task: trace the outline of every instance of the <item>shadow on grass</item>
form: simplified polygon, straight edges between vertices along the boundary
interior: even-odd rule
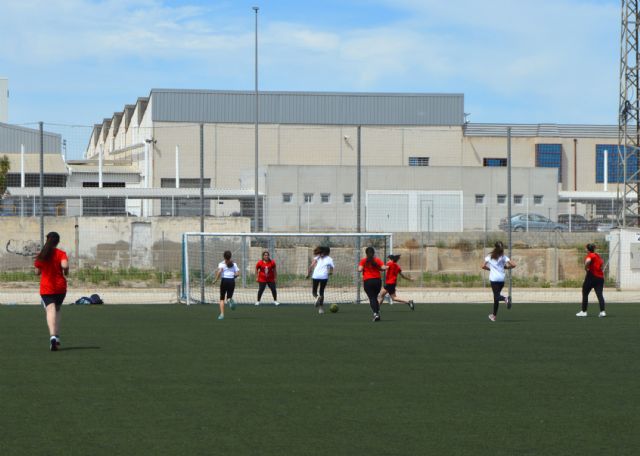
[[[59,351],[63,351],[80,350],[98,350],[102,348],[98,346],[75,346],[77,347],[71,346],[73,347],[61,347],[57,350]]]

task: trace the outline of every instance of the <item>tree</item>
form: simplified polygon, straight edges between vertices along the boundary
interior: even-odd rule
[[[10,169],[10,162],[8,157],[5,155],[0,158],[0,196],[4,196],[7,186],[7,176]]]

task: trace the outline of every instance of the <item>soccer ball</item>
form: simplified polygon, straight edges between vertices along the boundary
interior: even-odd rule
[[[339,310],[338,304],[334,303],[329,307],[330,312],[335,313],[337,313]]]

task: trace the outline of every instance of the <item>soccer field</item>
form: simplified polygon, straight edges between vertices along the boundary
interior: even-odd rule
[[[633,455],[640,449],[640,388],[640,305],[622,304],[609,306],[607,319],[597,319],[597,305],[590,305],[590,318],[576,319],[577,305],[519,304],[509,311],[501,307],[496,324],[486,319],[491,305],[419,305],[413,313],[405,305],[383,306],[381,323],[372,323],[367,305],[343,305],[337,314],[316,315],[312,306],[240,307],[217,322],[217,306],[64,306],[62,318],[62,351],[50,353],[43,310],[34,306],[0,306],[0,373],[1,423],[0,455],[12,455],[532,455]]]

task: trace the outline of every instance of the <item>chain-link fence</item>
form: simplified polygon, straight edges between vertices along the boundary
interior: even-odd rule
[[[513,250],[509,253],[518,265],[512,276],[515,289],[536,290],[537,295],[526,300],[554,300],[562,289],[577,293],[583,278],[584,244],[595,241],[608,266],[608,232],[615,228],[620,205],[616,193],[618,182],[610,182],[608,191],[598,195],[564,195],[558,182],[558,168],[537,167],[525,160],[526,147],[515,148],[511,195],[507,185],[507,169],[501,161],[468,160],[462,134],[451,128],[375,128],[260,125],[258,189],[254,185],[256,167],[253,125],[167,124],[146,122],[136,107],[94,126],[47,124],[20,125],[9,141],[0,141],[9,163],[0,211],[0,240],[4,248],[0,255],[2,301],[37,301],[37,279],[32,270],[32,258],[39,250],[44,232],[58,231],[71,262],[70,297],[96,291],[114,295],[112,302],[176,302],[181,294],[181,235],[187,231],[228,232],[355,232],[360,227],[363,232],[394,232],[394,252],[402,254],[400,265],[415,281],[398,284],[418,295],[417,300],[456,300],[462,290],[470,290],[466,299],[486,302],[488,281],[480,266],[496,240],[508,241],[508,207],[512,209]],[[428,155],[418,151],[432,149],[434,140],[443,151]],[[444,160],[453,151],[461,157]]]

